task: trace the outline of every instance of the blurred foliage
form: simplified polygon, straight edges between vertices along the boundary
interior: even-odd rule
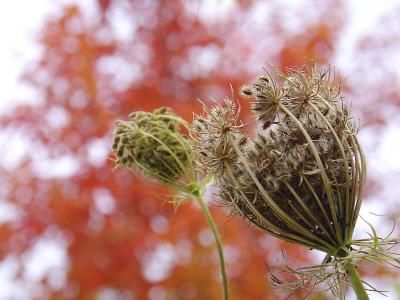
[[[310,1],[307,7],[287,7],[280,1],[228,1],[225,7],[218,0],[205,7],[201,0],[151,1],[99,0],[91,12],[74,5],[66,6],[55,16],[48,19],[40,35],[42,50],[41,60],[27,70],[24,80],[34,86],[38,93],[38,98],[34,105],[22,105],[0,119],[1,128],[22,134],[28,144],[27,153],[16,167],[0,169],[1,187],[5,197],[18,208],[18,219],[0,224],[0,254],[2,259],[12,256],[21,258],[41,238],[45,237],[65,240],[68,256],[67,275],[61,286],[52,284],[50,273],[42,277],[37,289],[32,289],[32,299],[221,299],[221,287],[218,278],[218,258],[205,219],[194,203],[187,202],[176,211],[158,194],[169,194],[165,190],[149,184],[122,169],[112,172],[113,162],[110,158],[111,138],[115,119],[125,119],[132,110],[149,110],[168,105],[188,121],[201,108],[196,99],[220,99],[231,95],[230,84],[235,93],[241,85],[252,80],[269,63],[281,66],[302,64],[306,58],[315,58],[321,64],[331,62],[336,38],[343,25],[345,13],[341,1]],[[227,218],[225,212],[211,204],[211,211],[217,221],[225,247],[231,299],[284,299],[285,295],[272,290],[264,278],[270,266],[282,263],[282,250],[292,266],[302,266],[316,262],[309,250],[280,241],[251,228],[241,220]],[[66,176],[53,176],[60,157],[78,166]],[[244,122],[252,124],[247,103],[242,101]],[[16,280],[24,280],[24,264],[20,260]],[[315,293],[308,299],[326,299],[324,295]],[[107,196],[109,207],[101,207],[101,200]],[[301,299],[305,292],[300,292],[291,299]]]

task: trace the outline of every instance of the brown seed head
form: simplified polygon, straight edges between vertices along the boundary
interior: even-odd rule
[[[233,137],[241,147],[245,146],[247,139],[239,130],[243,125],[238,121],[240,109],[237,104],[227,98],[224,106],[216,105],[210,111],[204,104],[204,114],[201,116],[195,115],[191,130],[192,136],[196,141],[194,150],[198,160],[198,166],[203,172],[217,176],[222,175],[226,169],[226,165],[230,165],[237,160],[237,154],[231,145],[229,138]]]
[[[194,118],[193,129],[197,138],[196,153],[202,169],[215,176],[219,186],[222,203],[231,208],[232,213],[239,214],[258,227],[278,237],[332,254],[350,241],[360,207],[366,175],[365,159],[356,137],[357,128],[351,123],[349,109],[340,100],[340,84],[329,68],[321,70],[314,66],[305,66],[301,68],[289,68],[286,73],[277,70],[274,75],[260,76],[251,87],[245,87],[241,92],[248,97],[252,97],[252,109],[263,128],[253,140],[243,134],[238,125],[238,112],[233,113],[233,101],[226,101],[226,107],[219,106],[210,110],[206,108],[203,116]],[[241,144],[246,139],[246,145]]]

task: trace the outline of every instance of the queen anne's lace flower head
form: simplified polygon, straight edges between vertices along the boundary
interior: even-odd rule
[[[170,109],[165,107],[154,110],[152,113],[139,111],[131,113],[127,121],[120,120],[116,122],[117,127],[115,132],[113,144],[112,148],[116,158],[116,165],[125,167],[129,169],[142,171],[146,176],[165,185],[170,186],[181,191],[187,188],[194,180],[197,176],[194,169],[194,158],[190,150],[191,146],[189,137],[180,132],[186,123],[180,118]]]
[[[360,207],[366,176],[365,160],[360,146],[356,138],[357,128],[351,121],[348,107],[340,101],[340,84],[330,69],[320,70],[314,67],[297,68],[288,69],[287,73],[277,70],[274,76],[270,74],[258,78],[253,85],[244,87],[241,94],[251,99],[251,107],[260,125],[255,138],[248,137],[241,130],[242,124],[239,120],[239,109],[237,103],[227,99],[224,106],[217,106],[211,109],[205,108],[203,116],[195,116],[191,132],[197,141],[195,149],[200,168],[215,177],[220,189],[221,202],[230,208],[233,213],[242,216],[258,227],[277,237],[324,251],[333,255],[350,241]]]

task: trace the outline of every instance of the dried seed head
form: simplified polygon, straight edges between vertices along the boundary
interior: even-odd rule
[[[226,166],[234,163],[237,158],[237,154],[233,148],[230,141],[230,136],[236,140],[240,147],[246,147],[247,139],[244,135],[240,133],[240,129],[243,125],[238,120],[240,109],[237,104],[227,98],[224,106],[216,105],[210,110],[203,106],[204,112],[202,116],[195,115],[191,130],[192,136],[196,141],[194,150],[198,160],[198,165],[199,169],[206,173],[211,174],[215,176],[219,176],[225,172]]]
[[[242,94],[253,99],[252,109],[263,128],[253,140],[243,134],[238,125],[238,112],[234,111],[232,102],[227,101],[225,107],[218,106],[210,111],[206,107],[204,116],[194,118],[193,129],[197,140],[196,154],[204,171],[215,176],[220,189],[221,202],[231,208],[231,212],[242,216],[258,227],[278,237],[332,254],[350,241],[360,207],[366,175],[365,159],[356,137],[357,129],[351,122],[348,108],[340,102],[340,85],[330,69],[320,70],[315,66],[288,69],[286,73],[276,70],[275,75],[268,74],[257,79],[253,85],[242,89]]]
[[[253,96],[254,100],[251,105],[252,109],[255,113],[258,121],[262,123],[264,129],[268,128],[272,124],[275,122],[279,108],[279,103],[284,99],[285,93],[283,89],[276,85],[272,78],[269,74],[266,76],[262,76],[258,78],[252,86],[246,86],[242,88],[241,93],[247,96]]]
[[[190,141],[180,130],[184,121],[177,116],[171,109],[163,107],[155,110],[151,113],[145,112],[134,112],[130,114],[128,121],[117,121],[113,144],[112,148],[116,158],[116,165],[125,167],[129,169],[142,171],[148,177],[161,183],[169,186],[178,187],[185,186],[191,182],[194,177],[193,164],[193,157],[190,151]]]
[[[211,109],[204,107],[204,115],[195,117],[192,128],[192,134],[195,139],[195,152],[202,170],[212,175],[220,189],[220,203],[230,209],[230,213],[239,215],[257,227],[279,238],[326,252],[328,258],[319,266],[294,270],[288,267],[288,272],[299,280],[283,281],[271,274],[270,281],[286,290],[295,290],[300,287],[314,288],[324,282],[334,294],[343,299],[341,284],[349,278],[345,271],[348,264],[353,264],[355,258],[378,262],[385,261],[394,266],[400,267],[399,255],[391,251],[393,246],[400,243],[398,239],[378,238],[373,227],[370,239],[352,240],[352,235],[361,205],[366,177],[366,161],[357,138],[358,127],[352,123],[349,108],[341,103],[340,86],[335,73],[329,68],[319,70],[315,65],[288,69],[286,74],[276,69],[275,76],[270,75],[259,77],[251,87],[243,87],[241,92],[244,97],[253,99],[252,109],[262,126],[253,140],[241,132],[242,123],[238,120],[239,112],[232,101],[226,99],[224,107],[218,105]]]

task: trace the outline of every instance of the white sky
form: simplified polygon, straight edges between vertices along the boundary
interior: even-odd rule
[[[42,23],[45,17],[56,12],[58,7],[64,3],[79,2],[81,6],[94,2],[90,0],[82,1],[62,1],[40,0],[31,1],[21,0],[5,1],[0,11],[0,80],[1,84],[0,95],[0,115],[6,113],[9,108],[22,99],[35,99],[35,91],[18,80],[28,65],[40,57],[43,49],[33,40],[41,28]],[[338,54],[335,60],[339,67],[345,72],[351,69],[352,60],[354,56],[354,47],[357,39],[360,35],[369,31],[382,13],[388,11],[396,1],[351,0],[346,3],[348,7],[350,14],[348,27],[341,38],[338,47]],[[27,254],[26,273],[27,278],[33,282],[39,280],[54,268],[62,268],[67,262],[64,248],[64,242],[58,237],[46,237],[38,241]],[[377,151],[367,154],[369,160],[373,161],[372,167],[379,168],[383,175],[387,169],[400,169],[400,161],[397,157],[400,143],[400,122],[393,122],[388,128]],[[15,274],[15,257],[8,256],[0,264],[0,300],[17,299],[28,297],[30,292],[34,292],[34,284],[29,291],[23,291],[20,284],[14,280]],[[379,201],[372,201],[363,207],[362,214],[366,215],[370,211],[380,212]],[[0,222],[7,221],[8,213],[2,216],[1,211],[13,212],[9,205],[4,203],[0,200]],[[23,150],[24,144],[17,141],[12,152],[18,153]],[[394,299],[394,293],[387,298],[374,294],[373,299]],[[368,145],[368,132],[361,136]],[[367,226],[359,222],[360,228],[367,230]],[[64,278],[59,278],[55,284],[62,282]],[[387,289],[388,282],[381,284]],[[43,266],[42,261],[49,262]],[[0,131],[0,147],[2,144]],[[356,299],[351,296],[347,299]],[[394,183],[390,182],[391,187]]]
[[[3,3],[0,13],[0,35],[1,39],[0,54],[0,82],[2,83],[0,94],[0,113],[4,112],[15,99],[32,98],[25,96],[30,95],[34,92],[23,85],[22,86],[18,79],[21,75],[28,64],[40,56],[41,50],[40,46],[33,42],[33,38],[40,29],[40,25],[45,15],[48,13],[50,0],[41,0],[33,1],[15,0]]]

